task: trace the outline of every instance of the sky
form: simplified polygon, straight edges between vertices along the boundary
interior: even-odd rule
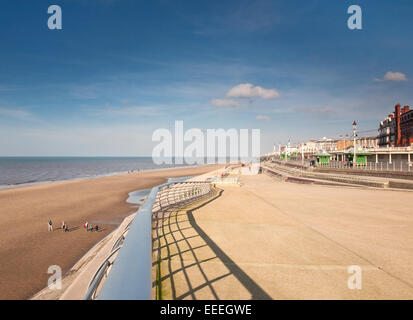
[[[335,138],[352,132],[352,122],[356,120],[361,134],[376,135],[379,122],[394,110],[395,103],[413,106],[413,40],[413,0],[388,1],[372,0],[333,1],[329,0],[195,1],[166,0],[156,1],[111,0],[29,1],[1,1],[0,9],[0,156],[150,156],[155,143],[151,139],[153,131],[160,128],[173,129],[176,120],[184,120],[184,128],[219,129],[261,129],[261,153],[272,151],[274,144],[294,143],[325,137]],[[347,26],[348,6],[358,4],[362,10],[362,30],[350,30]],[[54,3],[62,8],[62,30],[49,30],[47,8]]]

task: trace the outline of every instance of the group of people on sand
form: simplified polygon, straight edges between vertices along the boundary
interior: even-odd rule
[[[61,230],[65,231],[63,232],[68,232],[69,230],[68,226],[65,222],[64,220],[62,223]],[[48,225],[48,231],[53,231],[53,224],[51,220],[49,218]]]
[[[83,224],[83,227],[85,231],[98,231],[99,228],[98,225],[92,226],[94,225],[89,225],[89,223],[86,219]]]
[[[85,231],[98,231],[99,229],[98,225],[92,226],[94,225],[89,225],[89,223],[86,219],[83,224],[83,227]],[[68,225],[67,225],[64,220],[62,223],[61,230],[65,232],[66,232],[70,231]],[[53,231],[53,224],[51,220],[52,219],[49,219],[48,224],[48,231]]]

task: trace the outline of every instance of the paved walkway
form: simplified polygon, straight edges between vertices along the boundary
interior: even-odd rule
[[[169,216],[159,228],[162,250],[161,275],[162,299],[413,299],[413,213],[408,204],[411,198],[410,192],[283,183],[265,175],[241,176],[242,187],[222,186],[214,198],[207,203],[177,212]],[[352,290],[348,288],[348,268],[351,264],[362,267],[362,290]]]

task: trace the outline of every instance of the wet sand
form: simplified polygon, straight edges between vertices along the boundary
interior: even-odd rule
[[[46,286],[49,277],[48,270],[50,265],[59,265],[65,273],[96,243],[117,227],[124,218],[136,210],[136,205],[125,203],[129,192],[141,189],[146,189],[165,182],[167,178],[197,175],[217,169],[220,165],[207,166],[131,173],[92,179],[57,182],[11,189],[0,190],[0,299],[27,299]],[[100,232],[86,232],[81,225],[85,218],[92,224],[99,224]],[[64,232],[60,229],[63,219],[69,227],[70,232]],[[55,230],[48,233],[47,222],[51,218]]]

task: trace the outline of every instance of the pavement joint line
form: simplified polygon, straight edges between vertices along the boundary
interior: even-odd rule
[[[372,262],[368,259],[362,256],[356,252],[336,241],[330,238],[321,232],[313,228],[302,221],[301,220],[286,213],[281,209],[275,205],[264,198],[258,195],[254,192],[250,190],[246,189],[245,189],[247,193],[248,192],[279,211],[281,213],[288,217],[293,219],[307,228],[316,233],[320,235],[326,239],[332,242],[351,253],[355,255],[369,264],[373,266],[382,271],[391,277],[403,283],[409,287],[409,288],[413,289],[413,285],[405,280],[387,271],[381,267]]]

